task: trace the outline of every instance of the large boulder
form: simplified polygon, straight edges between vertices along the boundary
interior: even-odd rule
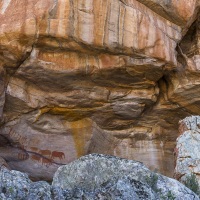
[[[175,180],[161,175],[151,171],[139,162],[119,158],[112,156],[97,154],[90,154],[79,159],[65,166],[59,168],[55,174],[52,185],[53,194],[56,200],[71,199],[111,199],[127,200],[136,199],[153,199],[157,200],[160,199],[179,199],[190,200],[199,199],[195,194],[179,182]]]
[[[200,153],[199,155],[200,149],[200,116],[192,116],[184,119],[180,121],[180,128],[179,126],[180,135],[177,139],[177,144],[175,150],[176,163],[174,175],[175,178],[183,182],[184,182],[188,179],[187,178],[191,173],[195,175],[200,185]]]
[[[51,198],[51,193],[50,189],[51,189],[50,185],[46,182],[42,181],[38,182],[33,182],[28,178],[27,174],[19,172],[14,170],[10,171],[3,167],[1,168],[0,169],[0,199],[5,200],[15,200],[37,200],[41,199],[46,200],[50,200]]]

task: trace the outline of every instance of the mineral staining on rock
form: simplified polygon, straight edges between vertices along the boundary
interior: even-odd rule
[[[195,0],[176,2],[178,1],[148,0],[62,0],[31,0],[25,3],[23,1],[11,0],[0,2],[0,135],[7,139],[7,143],[0,145],[5,149],[0,152],[0,156],[5,159],[11,168],[26,172],[33,178],[50,180],[59,166],[70,162],[83,155],[90,153],[104,153],[142,161],[153,169],[157,168],[166,175],[172,176],[173,168],[173,150],[177,134],[177,123],[182,117],[199,112],[199,100],[198,93],[199,83],[198,79],[199,59],[198,43],[199,32],[197,16],[199,1]],[[20,162],[16,162],[11,156],[12,148],[16,149],[24,155]],[[4,148],[6,145],[10,147],[9,151]],[[195,40],[191,39],[195,32]],[[179,42],[180,49],[176,48]]]
[[[195,8],[197,11],[197,4],[199,4],[198,0],[179,1],[173,0],[169,1],[163,0],[137,0],[140,2],[144,4],[154,11],[155,12],[172,22],[184,28],[185,28],[191,23],[192,19],[194,16]],[[123,1],[129,2],[131,1],[125,0]]]

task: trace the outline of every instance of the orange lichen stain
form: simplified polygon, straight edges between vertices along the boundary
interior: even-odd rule
[[[86,147],[87,141],[91,138],[92,132],[92,121],[90,119],[86,118],[84,118],[84,119],[72,122],[70,122],[71,130],[72,130],[72,134],[74,141],[75,146],[77,154],[77,157],[80,157],[86,154]]]
[[[37,122],[42,114],[46,113],[52,108],[44,107],[40,109],[39,110],[38,114],[37,114],[35,119],[34,122]]]
[[[71,126],[71,130],[75,146],[77,154],[77,157],[80,157],[86,154],[86,145],[89,140],[90,140],[92,133],[92,121],[88,118],[86,117],[91,114],[90,113],[95,111],[98,108],[78,108],[74,109],[63,107],[44,107],[40,109],[39,110],[39,111],[34,122],[38,121],[41,115],[47,113],[49,113],[55,115],[61,115],[65,117],[66,121],[69,125],[70,128]]]
[[[96,107],[92,108],[74,108],[58,107],[48,106],[50,107],[46,107],[40,108],[38,114],[37,114],[34,122],[38,121],[42,114],[49,113],[53,115],[63,115],[67,121],[75,121],[80,120],[89,116],[90,114],[91,113],[97,110],[97,108]]]
[[[84,108],[72,109],[60,107],[55,107],[50,110],[50,112],[51,114],[64,115],[66,120],[71,121],[75,121],[80,120],[84,118],[89,116],[91,112],[94,112],[95,108]]]

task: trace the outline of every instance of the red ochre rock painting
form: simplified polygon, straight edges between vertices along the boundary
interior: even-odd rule
[[[12,140],[14,144],[18,144],[18,146],[22,149],[24,149],[28,142],[28,138],[23,136],[22,135],[17,133],[11,129],[8,134],[10,139]]]
[[[23,152],[18,153],[18,159],[21,160],[27,160],[29,158],[29,154],[25,151]]]
[[[51,157],[52,159],[57,158],[59,158],[61,160],[65,158],[65,154],[62,152],[53,151],[51,155]]]
[[[45,150],[37,148],[38,147],[30,147],[30,151],[26,151],[29,153],[33,153],[32,154],[30,158],[34,161],[41,162],[43,166],[44,165],[47,166],[47,167],[54,163],[55,164],[61,164],[63,163],[59,163],[55,162],[55,159],[59,159],[60,161],[64,159],[65,157],[65,156],[64,152],[54,151],[53,151],[46,149]]]
[[[39,152],[38,153],[46,157],[50,158],[51,156],[51,151],[49,150],[39,150]]]
[[[16,143],[18,148],[24,151],[25,152],[22,152],[18,153],[18,159],[21,160],[25,160],[29,158],[29,154],[31,154],[30,158],[32,161],[36,161],[41,163],[47,167],[48,167],[54,163],[54,164],[58,164],[62,165],[62,163],[58,163],[54,161],[57,160],[61,161],[65,158],[65,154],[64,152],[56,151],[52,151],[48,149],[40,149],[37,147],[28,147],[28,141],[27,137],[24,137],[17,133],[13,130],[11,129],[8,134],[11,139],[12,139],[14,143]],[[26,149],[31,149],[29,150]]]
[[[44,166],[48,167],[54,163],[55,163],[54,160],[50,158],[51,159],[47,158],[49,159],[43,157],[42,160],[42,165],[46,165]]]
[[[34,161],[42,162],[41,161],[41,156],[33,154],[33,156],[32,154],[30,158]]]

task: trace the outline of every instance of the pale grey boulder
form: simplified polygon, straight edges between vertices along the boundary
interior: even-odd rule
[[[195,200],[199,199],[197,195],[176,180],[166,177],[156,173],[152,172],[141,163],[135,161],[118,158],[113,156],[109,156],[98,154],[90,154],[79,159],[65,166],[60,167],[55,174],[52,185],[52,191],[56,200],[69,199],[102,199],[116,200],[131,199],[153,199],[158,199]]]
[[[51,200],[52,198],[51,191],[51,187],[47,182],[43,181],[39,181],[37,182],[33,182],[31,183],[28,195],[28,199],[31,200]]]
[[[196,115],[192,116],[191,116],[184,118],[185,119],[179,121],[179,128],[180,134],[184,133],[184,132],[189,130],[190,131],[194,130],[195,131],[200,131],[200,116]]]
[[[178,180],[182,182],[185,182],[187,178],[190,174],[195,174],[195,175],[200,186],[200,133],[200,116],[189,116],[191,117],[187,117],[179,122],[179,127],[180,135],[177,139],[177,142],[175,150],[175,158],[176,164],[174,172],[174,177]]]
[[[25,174],[14,170],[10,171],[4,168],[1,168],[0,175],[0,192],[3,193],[4,196],[9,199],[24,199],[27,197],[29,190],[31,182],[27,175]]]
[[[9,171],[9,170],[3,167],[0,170],[0,199],[11,200],[51,200],[51,189],[50,185],[46,182],[42,181],[37,182],[33,182],[29,179],[27,174],[17,171],[13,170]]]

